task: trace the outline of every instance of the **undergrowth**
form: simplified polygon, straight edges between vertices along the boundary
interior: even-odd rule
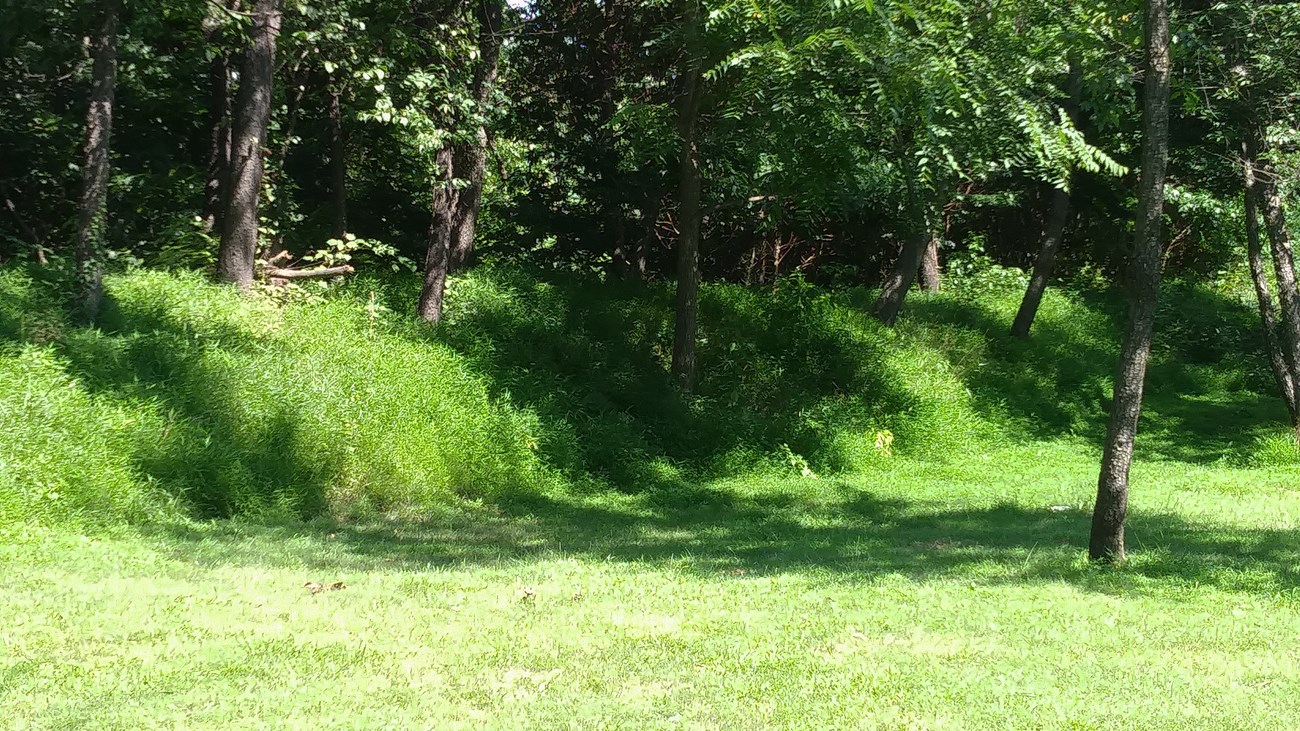
[[[98,329],[72,328],[63,315],[61,288],[38,271],[0,270],[0,524],[148,522],[174,516],[415,516],[453,501],[497,500],[558,490],[672,490],[700,480],[756,473],[814,476],[873,470],[898,457],[954,462],[1017,444],[1064,440],[1092,450],[1103,434],[1121,305],[1115,297],[1094,292],[1051,290],[1028,341],[1005,335],[1019,297],[1015,278],[962,283],[943,295],[914,295],[897,330],[880,327],[870,316],[871,291],[827,291],[790,278],[771,291],[716,284],[701,291],[698,391],[691,399],[678,396],[667,373],[672,341],[672,287],[480,270],[451,282],[446,323],[435,331],[410,319],[417,286],[407,278],[363,277],[325,297],[282,303],[208,284],[197,274],[138,272],[109,277],[105,315]],[[1174,284],[1165,299],[1139,451],[1145,458],[1253,464],[1294,463],[1248,307],[1203,288]]]

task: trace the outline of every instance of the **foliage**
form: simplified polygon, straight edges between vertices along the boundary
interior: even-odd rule
[[[699,396],[684,402],[667,377],[671,290],[600,283],[587,278],[482,270],[452,282],[446,327],[435,337],[402,317],[416,293],[405,278],[364,276],[340,289],[281,305],[206,285],[193,275],[140,272],[109,277],[108,312],[102,331],[69,327],[59,305],[60,283],[10,268],[0,278],[1,450],[5,455],[4,523],[151,521],[170,514],[414,515],[458,499],[532,493],[551,485],[606,486],[637,492],[741,474],[835,474],[878,469],[896,457],[959,461],[1010,444],[1095,438],[1103,426],[1119,303],[1095,293],[1049,294],[1033,344],[1011,339],[1000,324],[1017,304],[1017,292],[988,286],[986,272],[912,304],[916,315],[895,334],[866,313],[869,292],[831,292],[791,278],[772,294],[732,285],[709,285],[702,291]],[[1152,456],[1249,461],[1256,443],[1278,433],[1267,371],[1249,309],[1200,286],[1179,285],[1163,311],[1144,432],[1144,452]],[[1186,397],[1238,403],[1199,427],[1202,436],[1189,441]]]

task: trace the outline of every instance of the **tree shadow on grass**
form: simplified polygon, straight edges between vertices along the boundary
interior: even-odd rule
[[[845,482],[835,482],[830,495],[813,501],[786,492],[752,497],[687,484],[610,503],[576,496],[537,497],[453,511],[420,523],[258,525],[254,524],[180,525],[157,527],[155,537],[179,559],[206,566],[251,565],[338,571],[401,570],[506,565],[562,557],[646,565],[724,578],[796,573],[817,580],[861,583],[892,576],[915,580],[950,579],[989,585],[1061,582],[1089,591],[1177,593],[1197,586],[1273,595],[1300,586],[1300,538],[1295,532],[1196,524],[1176,514],[1144,512],[1131,516],[1130,541],[1136,549],[1128,566],[1116,571],[1096,569],[1083,558],[1089,522],[1086,512],[1002,503],[985,507],[955,508],[881,498]]]

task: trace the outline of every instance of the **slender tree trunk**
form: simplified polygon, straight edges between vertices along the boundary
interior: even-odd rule
[[[103,0],[100,6],[101,17],[91,51],[93,59],[92,86],[86,119],[86,132],[82,169],[83,185],[79,204],[78,235],[75,252],[76,276],[75,310],[78,318],[87,323],[93,323],[98,316],[102,295],[102,283],[107,217],[107,196],[110,173],[111,138],[117,67],[117,32],[119,0]]]
[[[347,175],[346,142],[343,124],[341,101],[341,93],[336,82],[332,82],[330,87],[328,111],[331,147],[330,159],[332,212],[332,235],[336,238],[342,238],[347,232]]]
[[[259,206],[264,167],[263,160],[272,103],[275,47],[281,20],[278,0],[256,0],[252,12],[253,23],[248,47],[244,50],[234,113],[232,140],[232,166],[217,267],[217,279],[244,287],[252,285],[258,241]]]
[[[1248,143],[1248,158],[1254,161],[1254,179],[1257,201],[1261,207],[1274,265],[1280,307],[1281,343],[1285,361],[1292,375],[1293,401],[1300,398],[1300,298],[1291,241],[1285,218],[1285,209],[1277,173],[1268,158],[1259,156],[1257,141],[1252,137]],[[1300,403],[1295,410],[1300,415]]]
[[[1069,190],[1059,188],[1054,191],[1051,210],[1049,214],[1039,254],[1035,262],[1027,290],[1011,328],[1011,335],[1018,337],[1028,337],[1046,288],[1053,272],[1058,253],[1069,218],[1071,206],[1071,195]],[[1083,78],[1081,65],[1077,58],[1071,58],[1067,86],[1070,94],[1065,110],[1072,122],[1077,125],[1082,97]]]
[[[693,391],[697,376],[696,348],[698,304],[698,292],[700,283],[699,252],[702,223],[701,195],[702,179],[697,140],[702,81],[697,59],[691,59],[687,74],[679,122],[679,137],[680,145],[677,285],[672,374],[681,391],[688,394]],[[692,31],[698,14],[698,3],[690,0],[687,22]]]
[[[458,201],[458,192],[453,184],[454,174],[454,154],[451,146],[445,146],[437,153],[436,162],[438,169],[432,196],[431,219],[425,265],[424,283],[418,303],[418,315],[427,322],[436,324],[441,321],[446,280],[451,262],[451,246]]]
[[[933,238],[925,206],[916,187],[914,171],[907,170],[908,211],[911,229],[905,239],[904,244],[894,268],[887,279],[873,308],[875,317],[886,326],[892,327],[896,322],[907,294],[917,275],[929,243]]]
[[[214,48],[214,54],[208,69],[209,105],[209,149],[201,219],[206,230],[220,234],[225,203],[224,198],[229,181],[231,146],[230,57],[223,48]],[[205,43],[210,47],[216,47],[220,43],[220,18],[210,17],[206,20],[203,34]],[[233,9],[238,8],[238,0],[222,0],[220,8]]]
[[[468,262],[472,254],[485,177],[489,134],[481,118],[485,114],[498,77],[502,35],[503,7],[501,0],[477,0],[476,15],[479,27],[479,39],[480,59],[474,73],[472,90],[480,120],[473,140],[456,146],[456,174],[464,176],[468,184],[459,192],[452,241],[451,265],[453,270],[462,269]]]
[[[925,247],[919,269],[919,276],[921,288],[924,292],[935,293],[941,291],[941,277],[938,248],[939,238],[936,234],[931,233]]]
[[[890,274],[874,307],[874,316],[885,325],[892,327],[896,322],[908,290],[916,279],[930,235],[922,226],[908,235],[894,269]]]
[[[451,237],[451,269],[458,272],[467,265],[472,255],[478,215],[480,211],[485,173],[487,145],[487,134],[485,128],[480,127],[477,133],[477,142],[457,144],[455,155],[455,166],[458,172],[465,173],[468,184],[457,194],[457,204]]]
[[[1279,336],[1277,323],[1260,234],[1258,205],[1259,191],[1256,182],[1254,152],[1252,143],[1245,143],[1243,147],[1245,221],[1248,261],[1254,286],[1272,372],[1286,404],[1293,428],[1300,430],[1300,405],[1296,400],[1296,353],[1284,344]]]
[[[1029,284],[1011,328],[1011,335],[1018,337],[1027,337],[1035,319],[1052,272],[1070,213],[1071,197],[1068,191],[1061,189],[1056,189],[1053,194],[1053,201],[1039,254],[1035,261]]]
[[[639,226],[637,240],[635,245],[633,263],[635,274],[639,280],[644,281],[648,278],[648,254],[651,244],[655,237],[660,210],[660,197],[657,192],[651,192],[646,195],[644,203],[640,210]]]
[[[1146,67],[1143,96],[1144,111],[1141,173],[1132,280],[1133,292],[1116,375],[1112,405],[1098,483],[1098,493],[1093,515],[1089,554],[1093,561],[1116,562],[1124,561],[1129,475],[1142,402],[1145,375],[1159,296],[1162,237],[1161,224],[1169,139],[1170,68],[1168,0],[1145,0]]]

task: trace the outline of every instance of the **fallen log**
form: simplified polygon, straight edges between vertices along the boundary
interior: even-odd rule
[[[347,265],[313,269],[268,268],[265,273],[269,279],[298,280],[325,278],[350,275],[356,272],[353,266]]]

